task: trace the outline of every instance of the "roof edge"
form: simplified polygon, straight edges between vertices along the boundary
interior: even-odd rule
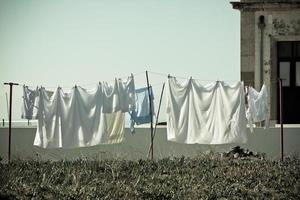
[[[263,1],[259,1],[257,2],[230,2],[232,5],[233,9],[236,9],[242,11],[255,11],[274,10],[300,10],[300,1],[295,2],[295,1],[288,2],[286,1],[275,1],[271,2]]]

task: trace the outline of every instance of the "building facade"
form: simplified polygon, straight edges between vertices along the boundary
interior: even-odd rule
[[[287,124],[300,124],[300,0],[242,0],[239,2],[231,2],[233,9],[240,10],[241,28],[241,80],[244,81],[245,85],[252,86],[259,90],[264,82],[267,86],[269,94],[270,114],[271,124],[279,123],[279,89],[278,78],[283,79],[283,91],[282,95],[283,103],[283,122]]]

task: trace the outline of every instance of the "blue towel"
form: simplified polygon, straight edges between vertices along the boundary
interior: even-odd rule
[[[151,122],[151,118],[154,114],[154,104],[153,102],[154,98],[153,94],[152,87],[149,88],[150,90],[150,96],[152,108],[152,116],[150,114],[150,104],[148,92],[148,88],[147,87],[143,88],[142,88],[135,90],[135,99],[136,103],[135,106],[135,110],[129,112],[131,118],[130,119],[130,129],[133,134],[134,132],[134,126],[135,124],[139,125],[142,124],[149,123]]]

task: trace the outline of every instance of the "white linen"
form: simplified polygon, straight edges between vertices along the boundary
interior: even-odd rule
[[[58,88],[50,98],[44,88],[40,88],[38,102],[38,115],[37,113],[38,124],[34,145],[46,148],[71,148],[91,146],[101,144],[108,144],[119,143],[123,141],[124,137],[125,116],[124,112],[132,107],[130,96],[131,95],[128,91],[135,90],[133,77],[131,77],[125,86],[122,91],[114,94],[114,98],[111,98],[105,95],[101,84],[98,85],[96,89],[92,91],[88,91],[78,86],[73,88],[70,93],[64,93],[62,89]],[[110,111],[110,113],[103,113],[105,106],[109,106],[106,112]],[[124,95],[120,97],[117,95],[119,94]],[[121,80],[118,81],[118,85],[121,81]]]
[[[167,90],[167,137],[169,141],[191,144],[195,143],[202,144],[215,144],[238,143],[244,143],[247,141],[246,130],[245,103],[244,96],[243,83],[239,82],[229,85],[223,82],[219,81],[203,86],[195,80],[191,79],[182,84],[178,83],[174,77],[168,79]]]
[[[268,96],[267,89],[264,83],[263,85],[260,92],[257,92],[253,87],[249,87],[248,90],[247,98],[248,102],[248,108],[246,112],[246,115],[251,132],[253,132],[253,123],[260,122],[265,122],[265,128],[269,128],[269,113]]]
[[[115,79],[115,80],[112,86],[105,83],[103,85],[103,112],[106,113],[110,113],[119,111],[126,112],[133,110],[135,106],[135,88],[133,76],[130,76],[125,82],[121,79]]]

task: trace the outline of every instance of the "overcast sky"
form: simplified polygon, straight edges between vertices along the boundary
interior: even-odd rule
[[[11,81],[32,86],[42,85],[51,90],[58,85],[69,88],[76,84],[91,89],[98,81],[110,81],[116,77],[124,77],[135,73],[136,87],[142,87],[146,85],[145,70],[183,77],[191,77],[203,80],[240,80],[240,16],[239,11],[233,10],[228,0],[212,0],[208,1],[190,0],[51,0],[0,0],[0,79],[1,83],[0,92],[0,118],[7,119],[7,106],[5,93],[9,94],[8,86],[3,86],[2,82]],[[156,109],[161,87],[167,76],[149,73],[150,81],[154,88]],[[19,121],[21,108],[21,87],[16,87],[13,94],[13,118]],[[161,119],[164,120],[164,112]]]

